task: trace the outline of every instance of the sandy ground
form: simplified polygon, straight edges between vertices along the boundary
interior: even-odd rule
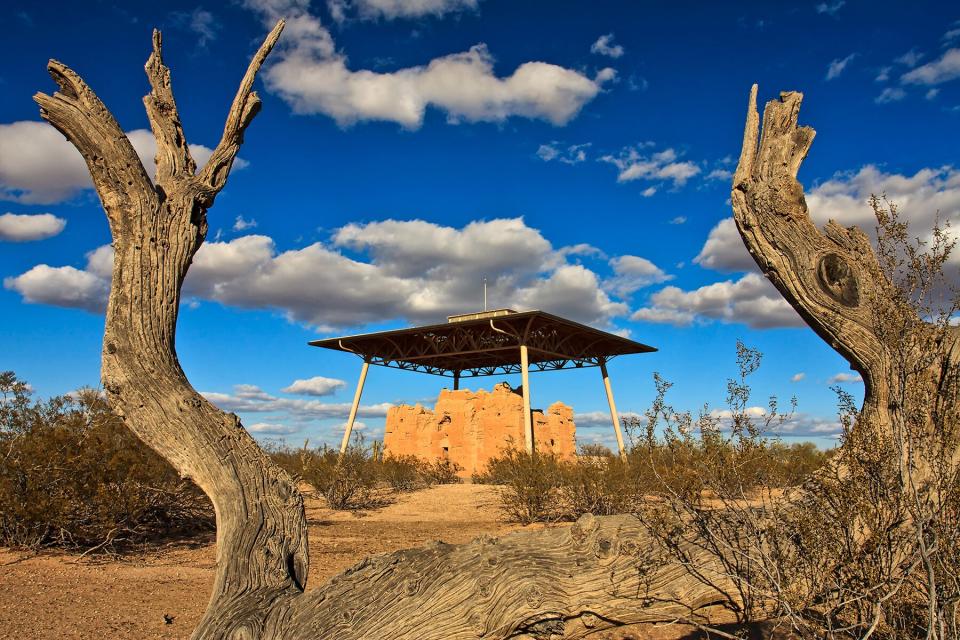
[[[98,559],[58,553],[31,555],[0,549],[0,640],[105,639],[186,639],[202,614],[213,582],[215,553],[212,538],[191,547],[180,545],[120,558]],[[420,546],[435,539],[451,543],[467,542],[482,534],[501,535],[522,527],[501,522],[495,487],[465,484],[439,486],[399,497],[396,502],[377,511],[361,515],[332,511],[316,500],[307,500],[310,542],[310,585],[316,586],[369,555]],[[604,634],[603,638],[661,640],[696,637],[676,626],[666,629],[637,628]]]

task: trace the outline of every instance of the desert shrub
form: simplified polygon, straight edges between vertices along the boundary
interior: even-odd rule
[[[425,463],[415,456],[409,455],[396,456],[388,454],[379,461],[379,475],[392,489],[402,492],[409,492],[421,487],[423,483],[422,474]]]
[[[634,512],[637,503],[642,497],[642,488],[641,477],[630,463],[612,455],[605,456],[599,459],[595,456],[585,457],[582,452],[576,461],[567,462],[561,465],[560,501],[565,517],[569,519],[575,519],[584,514],[607,515]]]
[[[601,445],[582,446],[575,460],[563,460],[548,454],[530,456],[511,447],[489,462],[485,472],[473,476],[473,482],[501,485],[501,506],[508,518],[521,522],[573,520],[586,513],[605,515],[636,512],[645,498],[669,495],[685,500],[712,499],[715,488],[725,495],[736,495],[743,499],[803,483],[811,472],[825,464],[829,454],[808,443],[786,445],[749,432],[745,427],[722,424],[705,410],[698,420],[687,414],[681,415],[662,401],[671,384],[656,375],[659,398],[656,413],[645,421],[633,419],[624,421],[632,443],[624,460]],[[662,436],[654,434],[662,412],[667,412],[672,424]],[[654,427],[640,437],[635,435],[648,426]],[[787,416],[773,413],[780,420]]]
[[[309,448],[309,441],[305,441],[303,448],[294,448],[289,446],[282,440],[272,440],[261,443],[261,447],[274,463],[280,467],[297,480],[301,480],[305,469],[315,452]]]
[[[596,443],[591,443],[587,444],[581,444],[578,448],[578,456],[581,458],[586,458],[603,459],[613,457],[614,454],[611,449],[604,445]]]
[[[564,517],[560,488],[563,482],[563,464],[554,453],[536,453],[532,455],[511,447],[502,451],[501,455],[490,460],[484,473],[476,477],[483,483],[500,485],[500,509],[509,520],[527,524],[539,521],[554,521]]]
[[[145,542],[187,536],[214,530],[214,513],[208,500],[192,482],[180,478],[173,468],[132,434],[110,410],[105,400],[94,390],[84,390],[72,396],[55,397],[45,401],[32,401],[28,387],[11,372],[0,373],[0,512],[0,545],[25,548],[56,546],[79,550],[122,551]]]
[[[794,443],[788,446],[780,442],[767,443],[766,452],[772,457],[773,467],[769,480],[772,485],[782,488],[790,487],[799,485],[808,479],[812,473],[825,465],[829,459],[837,453],[837,449],[827,450],[821,450],[811,442]]]
[[[431,462],[422,460],[419,470],[423,482],[428,485],[443,484],[456,484],[462,482],[458,474],[463,470],[461,465],[448,459],[437,459]]]
[[[324,498],[330,508],[340,510],[358,510],[374,508],[383,504],[385,498],[377,489],[379,478],[378,462],[374,459],[370,448],[365,446],[362,439],[357,439],[349,445],[341,460],[338,451],[325,445],[304,454],[300,478],[313,487],[317,494]]]
[[[382,443],[374,440],[368,447],[359,434],[349,446],[341,461],[337,450],[325,445],[311,449],[306,442],[302,448],[292,448],[282,441],[264,443],[263,447],[273,461],[297,479],[310,485],[318,496],[323,497],[331,508],[341,510],[358,510],[378,508],[391,502],[390,491],[403,493],[418,490],[436,484],[458,483],[461,466],[448,460],[427,461],[412,455],[394,455],[383,451]]]
[[[576,519],[583,514],[606,515],[633,512],[636,503],[642,496],[642,477],[631,463],[614,456],[583,456],[573,460],[564,460],[551,453],[536,453],[532,455],[514,448],[507,448],[497,457],[490,460],[484,473],[474,476],[474,482],[500,485],[500,509],[509,520],[522,523],[567,521]]]

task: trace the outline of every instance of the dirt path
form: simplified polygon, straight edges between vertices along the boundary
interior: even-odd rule
[[[211,541],[193,548],[182,547],[103,561],[54,552],[33,557],[0,549],[0,638],[31,640],[114,638],[118,640],[152,638],[186,639],[205,608],[214,575],[215,548]],[[482,534],[501,535],[520,527],[499,522],[495,488],[479,485],[444,485],[402,496],[393,504],[366,515],[332,511],[316,500],[307,500],[311,556],[309,585],[316,586],[372,554],[419,546],[436,539],[451,543],[466,542]],[[165,622],[164,615],[174,617],[171,625]]]
[[[32,556],[0,549],[0,640],[108,639],[127,640],[150,638],[186,640],[204,612],[214,576],[215,549],[211,539],[192,548],[180,547],[100,561],[56,552]],[[310,586],[316,586],[370,555],[419,546],[436,539],[451,543],[465,543],[483,534],[500,535],[522,528],[500,522],[495,487],[468,484],[439,486],[399,497],[396,502],[378,511],[360,515],[329,510],[319,500],[306,501],[310,540]],[[675,627],[668,630],[636,629],[604,634],[604,638],[666,639],[688,637]]]

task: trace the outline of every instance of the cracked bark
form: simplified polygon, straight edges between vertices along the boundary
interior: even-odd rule
[[[898,388],[905,376],[904,368],[921,359],[911,352],[910,335],[890,336],[883,324],[905,313],[894,300],[893,285],[883,273],[868,236],[858,227],[844,227],[831,219],[821,232],[811,220],[797,173],[816,135],[811,127],[797,126],[802,93],[786,92],[766,105],[761,129],[755,84],[751,90],[741,155],[734,178],[731,197],[736,225],[744,242],[760,269],[811,328],[861,374],[865,385],[862,423],[870,423],[881,431],[890,432],[905,399]],[[928,372],[929,380],[938,387],[937,406],[931,415],[960,393],[957,370],[960,366],[960,327],[946,329]]]

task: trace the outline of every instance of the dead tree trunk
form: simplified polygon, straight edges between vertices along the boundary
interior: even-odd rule
[[[802,94],[788,91],[766,105],[761,131],[756,102],[757,86],[752,86],[742,149],[731,195],[737,229],[760,269],[811,328],[861,374],[866,388],[860,422],[888,435],[906,422],[904,411],[928,411],[931,424],[944,412],[954,411],[960,388],[960,327],[935,327],[922,319],[884,272],[867,235],[857,227],[846,228],[831,220],[821,234],[809,216],[802,188],[795,177],[815,137],[813,128],[797,126]],[[922,367],[930,387],[933,407],[903,406],[911,401],[905,390],[905,380],[918,373],[910,367]]]
[[[42,117],[59,129],[84,157],[109,221],[115,256],[102,353],[102,383],[112,405],[138,437],[171,462],[182,475],[192,478],[212,499],[218,523],[217,577],[210,606],[196,637],[231,637],[227,630],[249,630],[234,637],[257,637],[278,604],[299,595],[307,578],[307,541],[302,499],[287,477],[272,466],[234,416],[219,411],[189,385],[175,353],[175,333],[182,281],[207,232],[206,212],[226,181],[246,129],[261,105],[252,87],[256,73],[280,35],[283,25],[278,23],[253,58],[230,109],[223,134],[207,165],[198,171],[185,140],[167,69],[162,60],[160,32],[154,31],[153,52],[145,66],[152,91],[143,100],[157,144],[155,183],[151,182],[131,144],[107,108],[75,72],[55,60],[47,68],[61,90],[53,95],[36,94]]]

